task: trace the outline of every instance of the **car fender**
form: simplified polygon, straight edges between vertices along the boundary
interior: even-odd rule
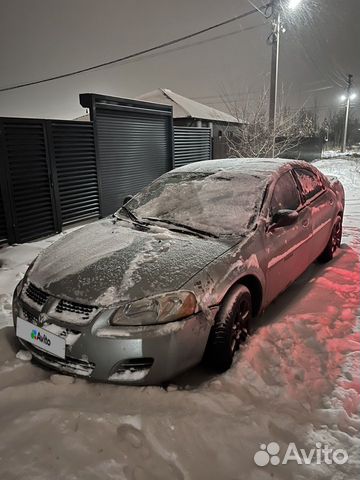
[[[191,289],[194,293],[198,301],[199,308],[205,313],[209,321],[214,321],[214,309],[220,305],[228,293],[237,285],[242,283],[246,285],[251,283],[251,277],[259,284],[263,293],[265,290],[265,276],[257,256],[254,252],[245,261],[238,252],[236,260],[232,257],[236,256],[229,251],[226,258],[219,258],[200,272],[189,282],[184,285],[183,288]],[[264,296],[263,295],[256,311],[261,311],[263,307]],[[221,270],[222,274],[218,275]]]

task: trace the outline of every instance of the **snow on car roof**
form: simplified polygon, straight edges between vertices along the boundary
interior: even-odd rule
[[[293,161],[286,159],[258,158],[228,158],[226,159],[220,159],[196,162],[180,167],[174,170],[181,172],[206,172],[229,171],[238,172],[262,176],[263,177],[267,177],[284,165],[291,163]]]

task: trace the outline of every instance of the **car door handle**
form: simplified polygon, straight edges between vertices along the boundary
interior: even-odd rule
[[[303,226],[304,227],[308,227],[309,223],[309,220],[303,220],[302,224]]]

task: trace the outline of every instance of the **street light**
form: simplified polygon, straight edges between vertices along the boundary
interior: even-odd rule
[[[294,10],[298,7],[302,0],[289,0],[288,7],[289,9]]]
[[[357,98],[357,94],[354,92],[349,95],[349,99],[352,100],[353,100]],[[346,101],[348,97],[346,97],[348,96],[344,94],[340,96],[340,100],[344,102],[345,101]]]
[[[270,81],[269,115],[269,125],[273,132],[275,132],[275,121],[277,106],[278,78],[279,62],[280,36],[282,31],[281,18],[281,7],[286,7],[291,10],[295,10],[303,0],[287,0],[285,6],[283,1],[280,7],[280,0],[272,0],[273,18],[274,16],[273,25],[273,31],[269,38],[271,38],[272,42],[271,74]],[[272,152],[272,156],[275,157],[275,134],[274,134]]]

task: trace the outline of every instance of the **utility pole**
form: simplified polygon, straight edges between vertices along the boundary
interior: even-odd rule
[[[343,154],[346,150],[347,141],[348,129],[349,116],[350,106],[351,93],[352,85],[352,80],[353,76],[354,75],[350,74],[348,76],[346,94],[346,103],[345,118],[344,131],[342,147],[341,151]]]
[[[269,123],[273,126],[275,125],[275,121],[277,102],[278,79],[279,63],[280,33],[280,28],[281,22],[278,2],[274,0],[273,4],[274,14],[272,38],[272,48],[271,67],[270,90],[269,118]]]
[[[272,26],[272,32],[268,38],[272,46],[271,72],[270,85],[269,117],[269,126],[273,136],[272,155],[274,158],[275,154],[275,142],[277,105],[278,83],[279,62],[280,40],[281,33],[285,32],[282,23],[281,13],[284,12],[284,17],[291,11],[295,10],[302,2],[302,0],[271,0],[272,15],[273,19]]]
[[[273,0],[272,6],[273,10],[273,22],[272,26],[273,30],[271,35],[272,47],[271,67],[270,88],[269,115],[269,125],[273,135],[273,139],[272,156],[275,157],[275,137],[276,117],[277,105],[278,83],[279,61],[280,38],[281,26],[280,8],[278,0]]]

